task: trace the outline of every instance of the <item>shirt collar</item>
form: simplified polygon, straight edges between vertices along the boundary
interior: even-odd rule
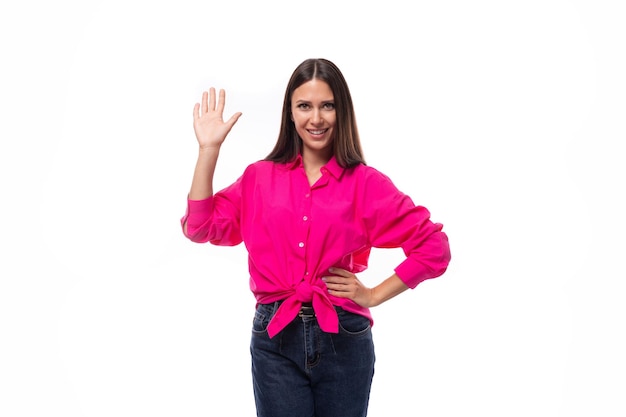
[[[334,156],[332,156],[328,163],[321,168],[327,171],[337,179],[339,179],[343,173],[345,169],[341,167]],[[286,166],[289,170],[303,167],[303,162],[301,154],[297,154],[299,155],[292,161],[287,163]]]
[[[292,161],[286,163],[285,165],[287,169],[292,170],[303,166],[302,158],[300,154],[298,154],[296,158]]]

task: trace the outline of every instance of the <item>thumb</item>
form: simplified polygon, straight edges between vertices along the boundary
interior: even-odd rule
[[[242,112],[238,112],[234,114],[233,115],[226,123],[228,125],[229,129],[232,128],[242,114]]]

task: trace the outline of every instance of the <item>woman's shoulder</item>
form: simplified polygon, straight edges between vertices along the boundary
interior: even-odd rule
[[[391,179],[384,173],[375,167],[368,165],[363,164],[359,164],[352,168],[354,174],[366,180],[371,181],[378,181],[391,182]]]
[[[271,175],[282,168],[284,168],[285,164],[281,164],[273,161],[265,160],[258,160],[249,164],[244,170],[243,176],[262,176]]]
[[[260,171],[264,170],[273,169],[274,162],[266,160],[257,160],[247,165],[247,166],[244,171],[245,172],[250,171],[254,172],[255,171]]]

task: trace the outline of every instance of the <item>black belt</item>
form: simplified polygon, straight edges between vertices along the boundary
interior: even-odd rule
[[[298,317],[303,318],[311,318],[316,316],[313,308],[312,303],[303,303],[298,314]]]
[[[298,313],[298,317],[303,318],[310,318],[317,317],[313,308],[312,302],[305,302],[301,304],[301,307]],[[272,305],[276,308],[281,305],[284,300],[279,301],[268,305]],[[342,310],[341,307],[334,306],[335,310],[338,311]]]
[[[302,318],[304,317],[309,318],[316,317],[316,315],[312,305],[312,303],[302,303],[302,305],[298,314],[298,317]],[[338,312],[342,310],[342,308],[337,306],[333,306],[336,312],[337,311]]]

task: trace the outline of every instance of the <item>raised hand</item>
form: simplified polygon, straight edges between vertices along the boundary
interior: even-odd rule
[[[219,99],[216,99],[216,92],[215,88],[211,87],[208,92],[203,92],[202,97],[202,103],[196,103],[194,107],[193,114],[194,120],[193,125],[195,133],[200,149],[219,148],[234,125],[240,117],[242,113],[238,112],[234,114],[226,121],[223,120],[223,113],[225,105],[225,90],[219,89]]]

